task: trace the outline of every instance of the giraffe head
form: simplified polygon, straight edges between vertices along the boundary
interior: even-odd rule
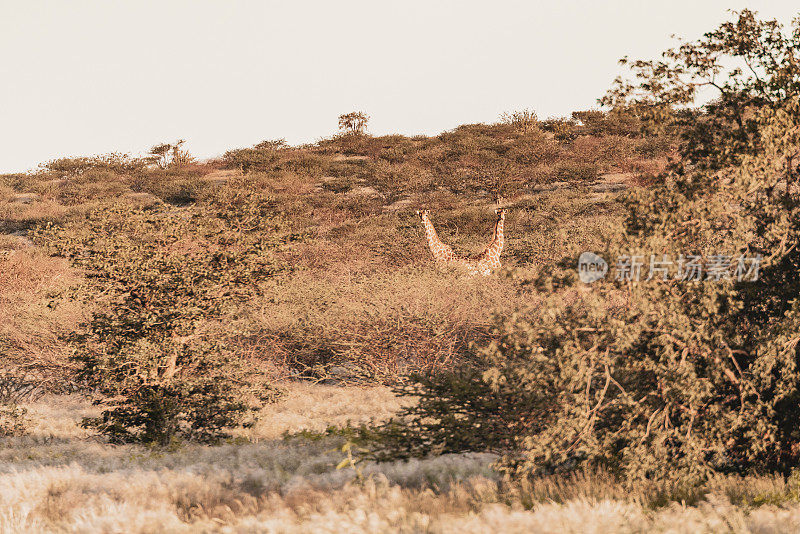
[[[506,214],[507,210],[506,208],[499,208],[495,209],[495,211],[496,215],[497,213],[498,219],[504,219]]]
[[[422,218],[429,215],[429,210],[416,210],[416,215],[422,219]]]

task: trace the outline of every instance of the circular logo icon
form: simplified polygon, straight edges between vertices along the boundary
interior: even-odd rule
[[[591,283],[604,277],[608,270],[608,264],[603,258],[592,252],[584,252],[579,256],[578,268],[579,279],[586,284]]]

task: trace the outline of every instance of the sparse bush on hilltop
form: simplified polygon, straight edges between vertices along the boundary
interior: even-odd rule
[[[368,123],[370,117],[363,112],[358,111],[340,115],[338,119],[339,128],[342,133],[346,135],[361,135],[365,132],[367,123]]]
[[[40,166],[40,173],[47,174],[56,179],[70,179],[79,177],[89,171],[104,171],[115,174],[131,174],[142,170],[148,163],[146,159],[132,157],[128,154],[115,153],[89,157],[61,158],[50,161]]]
[[[182,168],[195,160],[188,151],[182,147],[187,141],[180,139],[172,143],[161,143],[153,146],[149,151],[146,161],[155,163],[160,169],[175,168]]]
[[[606,135],[632,137],[638,137],[643,134],[641,121],[635,115],[628,113],[623,109],[615,109],[608,112],[599,110],[590,110],[574,112],[571,114],[572,118],[580,122],[583,127],[583,133],[586,135],[601,136]]]
[[[566,143],[570,142],[577,138],[579,134],[579,126],[576,120],[569,118],[550,118],[541,122],[541,129],[553,135],[554,139],[561,142]]]
[[[512,112],[503,113],[500,118],[501,122],[508,124],[524,135],[530,133],[538,127],[538,118],[535,111],[525,109]]]

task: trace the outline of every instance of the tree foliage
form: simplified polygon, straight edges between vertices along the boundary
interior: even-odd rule
[[[541,304],[508,318],[498,317],[493,343],[475,349],[475,366],[452,373],[420,378],[401,392],[421,397],[421,403],[377,431],[379,458],[472,450],[494,450],[504,453],[499,465],[512,474],[527,475],[593,466],[607,468],[627,480],[675,478],[700,481],[715,472],[789,472],[800,460],[800,265],[800,188],[796,182],[800,151],[800,66],[791,47],[800,34],[800,19],[786,36],[775,22],[763,22],[747,10],[702,39],[667,54],[665,63],[636,63],[640,83],[618,84],[626,109],[662,110],[639,118],[654,128],[678,126],[683,140],[680,162],[653,187],[632,193],[626,201],[629,215],[604,252],[609,263],[620,257],[697,255],[704,274],[703,281],[682,281],[672,267],[666,276],[634,281],[612,278],[593,284],[589,293],[577,292],[574,299],[563,298],[577,282],[573,259],[546,270],[532,284],[540,290]],[[761,257],[759,279],[730,276],[733,262],[717,281],[711,270],[719,255]],[[703,107],[689,110],[697,124],[683,124],[679,108],[709,76],[723,95]],[[723,75],[720,67],[735,59],[747,60],[754,72],[734,68]]]
[[[339,128],[341,132],[347,135],[363,135],[370,117],[363,112],[358,112],[352,112],[340,115],[338,119]]]
[[[609,92],[599,102],[619,112],[625,112],[638,118],[646,131],[679,131],[683,140],[682,164],[701,165],[715,169],[739,162],[743,156],[759,153],[761,140],[758,110],[764,107],[777,107],[800,90],[797,73],[800,68],[800,26],[796,20],[788,32],[776,20],[760,20],[755,12],[745,9],[697,41],[685,42],[664,52],[659,60],[630,60],[623,58],[619,63],[629,66],[634,74],[633,79],[618,78]],[[694,106],[702,99],[711,99],[700,108]]]
[[[223,189],[187,217],[177,217],[165,207],[135,209],[125,206],[90,212],[83,221],[70,226],[49,228],[38,233],[38,237],[53,253],[68,257],[84,271],[91,295],[101,295],[102,303],[78,332],[71,337],[83,381],[95,389],[106,409],[100,418],[85,421],[118,442],[139,441],[165,445],[179,437],[209,441],[226,435],[224,430],[246,422],[246,416],[275,393],[253,370],[245,367],[218,338],[209,335],[208,326],[221,319],[230,306],[258,292],[260,283],[286,269],[275,253],[291,237],[267,196],[244,190]]]
[[[536,112],[532,110],[524,109],[511,112],[505,112],[499,117],[502,123],[510,125],[522,134],[526,134],[535,130],[538,126],[538,118]]]
[[[195,160],[188,151],[182,147],[187,142],[181,138],[173,143],[160,143],[150,148],[148,155],[148,160],[154,163],[161,169],[174,168],[180,168],[185,166]]]

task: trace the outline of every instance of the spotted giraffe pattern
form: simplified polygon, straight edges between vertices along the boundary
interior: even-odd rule
[[[444,266],[450,265],[464,268],[471,274],[489,275],[501,267],[500,258],[504,244],[504,231],[505,209],[496,209],[497,218],[494,229],[493,240],[483,253],[473,257],[461,257],[456,255],[451,248],[440,240],[436,231],[430,220],[428,210],[417,211],[424,225],[427,242],[437,264]]]

